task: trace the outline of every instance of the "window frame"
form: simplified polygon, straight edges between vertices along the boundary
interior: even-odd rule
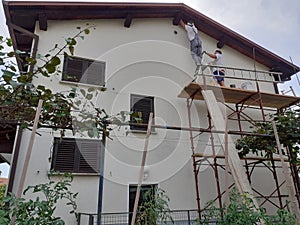
[[[63,64],[63,68],[61,80],[63,82],[68,82],[100,86],[105,86],[105,78],[106,62],[79,57],[75,56],[66,56],[65,54]],[[72,60],[74,60],[72,66]],[[94,72],[96,71],[99,72],[99,73]],[[95,71],[91,71],[94,69]],[[74,67],[77,66],[77,68]]]
[[[55,137],[53,141],[53,148],[51,164],[51,170],[62,173],[66,172],[82,174],[100,174],[100,166],[103,162],[103,157],[102,153],[103,149],[101,140],[91,139],[62,138]]]
[[[137,111],[134,109],[140,109],[137,107],[141,107],[144,108],[140,105],[136,105],[139,101],[141,105],[142,104],[145,104],[145,101],[150,101],[149,108],[145,109],[144,109],[140,112],[145,113],[145,116],[142,115],[142,119],[144,120],[140,123],[147,124],[148,125],[150,112],[153,112],[153,116],[152,125],[156,124],[154,119],[155,115],[154,96],[148,96],[135,94],[131,94],[130,97],[130,111],[136,113],[141,111]],[[147,131],[147,126],[143,127],[140,126],[130,125],[130,130],[133,131]],[[130,118],[131,123],[138,123],[131,115]],[[155,131],[154,126],[153,128],[152,126],[151,131]]]
[[[136,184],[129,184],[128,189],[128,211],[129,213],[128,224],[131,224],[132,217],[134,206],[136,194],[137,189],[138,185]],[[153,197],[155,194],[155,190],[157,189],[158,185],[159,184],[144,184],[140,186],[140,197],[138,202],[138,206],[141,206],[139,205],[143,204],[146,192],[151,190],[152,193],[151,194]]]

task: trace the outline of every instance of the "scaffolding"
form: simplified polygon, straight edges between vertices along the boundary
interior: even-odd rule
[[[204,209],[201,204],[201,195],[199,188],[201,184],[199,170],[206,163],[213,171],[217,196],[213,199],[218,203],[220,208],[223,208],[224,199],[228,198],[228,189],[234,186],[238,186],[236,179],[232,179],[236,182],[229,184],[228,177],[225,178],[225,190],[222,190],[222,186],[220,182],[220,170],[225,170],[225,177],[229,175],[234,176],[232,168],[228,169],[228,163],[230,164],[228,157],[228,135],[247,135],[248,131],[244,131],[245,123],[254,124],[258,120],[253,118],[247,113],[247,109],[253,109],[261,111],[261,117],[260,121],[266,122],[265,113],[266,110],[277,111],[299,104],[300,98],[295,96],[291,96],[267,93],[261,91],[260,85],[262,82],[273,83],[281,82],[281,73],[224,67],[221,68],[226,70],[226,79],[235,80],[245,80],[253,82],[256,87],[251,90],[248,89],[236,88],[234,84],[227,87],[215,85],[213,81],[212,67],[209,65],[205,65],[196,73],[193,81],[183,88],[178,97],[187,99],[187,111],[192,155],[193,171],[195,180],[196,198],[198,208],[199,218],[201,218],[201,211]],[[263,207],[268,203],[279,209],[288,207],[284,200],[290,197],[296,199],[298,206],[294,211],[299,212],[300,198],[300,186],[296,166],[291,163],[288,156],[284,156],[283,161],[278,157],[273,156],[269,159],[256,156],[249,156],[238,160],[243,162],[243,166],[247,180],[245,183],[249,182],[252,193],[254,193],[260,201],[258,206]],[[208,128],[210,135],[211,152],[207,154],[196,152],[195,141],[203,132],[195,130],[193,125],[191,108],[195,100],[205,101],[207,108]],[[209,90],[219,103],[214,103],[217,108],[220,103],[227,109],[224,117],[226,125],[224,131],[225,145],[222,147],[224,154],[217,154],[214,134],[217,128],[213,122],[212,113],[209,108],[210,101],[204,97]],[[252,183],[254,171],[260,167],[266,168],[272,175],[274,184],[272,192],[267,195],[256,188],[253,187]],[[288,196],[282,191],[283,187],[287,181],[280,181],[278,174],[278,168],[282,169],[283,165],[278,162],[282,161],[289,163],[290,175],[293,180],[295,196]],[[233,131],[228,130],[228,121],[235,121],[239,130]]]

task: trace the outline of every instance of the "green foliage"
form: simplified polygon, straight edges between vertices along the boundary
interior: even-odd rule
[[[5,195],[6,189],[7,186],[5,185],[0,185],[0,210],[2,205],[3,205],[3,199]]]
[[[34,77],[50,77],[58,74],[61,72],[59,68],[61,63],[60,56],[71,54],[72,56],[74,53],[74,48],[77,43],[78,38],[84,39],[84,34],[88,34],[87,30],[90,30],[94,26],[89,26],[83,29],[79,28],[78,33],[73,37],[65,39],[65,44],[62,46],[57,45],[51,50],[51,54],[40,55],[36,58],[26,57],[24,63],[26,67],[32,68],[26,72],[19,72],[14,62],[15,58],[22,60],[19,54],[29,54],[17,50],[5,52],[5,49],[11,45],[11,40],[0,36],[0,64],[2,72],[2,77],[0,77],[0,120],[3,121],[20,124],[23,129],[33,124],[36,108],[40,99],[43,100],[43,107],[40,118],[39,125],[61,128],[70,128],[72,124],[71,110],[73,106],[73,98],[72,93],[54,93],[49,89],[42,85],[34,85],[32,81]]]
[[[73,194],[69,189],[73,178],[70,174],[67,174],[57,181],[51,180],[51,176],[49,177],[50,181],[48,183],[35,185],[36,186],[30,186],[24,191],[24,195],[30,191],[31,193],[36,194],[35,199],[30,199],[26,200],[23,198],[19,198],[10,192],[3,200],[7,207],[3,207],[0,211],[0,225],[7,225],[14,220],[14,225],[34,225],[38,224],[49,225],[64,225],[65,223],[61,218],[54,215],[57,203],[61,200],[66,201],[66,204],[71,210],[68,212],[77,216],[76,210],[77,206],[75,201],[77,194]]]
[[[136,224],[139,225],[156,225],[159,220],[159,224],[174,224],[174,222],[170,214],[170,210],[168,205],[169,199],[164,190],[160,189],[161,188],[157,188],[154,190],[150,190],[145,193],[145,196],[143,204],[139,206],[136,220]]]
[[[282,113],[278,113],[270,116],[275,122],[281,144],[289,149],[293,163],[296,163],[297,156],[300,152],[299,150],[300,130],[300,109],[296,109],[294,110],[288,110]],[[254,153],[268,158],[274,153],[278,153],[277,150],[276,140],[275,140],[273,128],[271,123],[257,123],[253,133],[262,134],[266,134],[269,136],[246,136],[236,141],[236,147],[239,152],[240,158],[250,153]],[[285,149],[282,150],[287,154]]]
[[[250,225],[261,224],[262,222],[266,225],[271,225],[275,224],[282,225],[297,225],[296,217],[288,211],[284,209],[277,210],[277,216],[270,216],[266,215],[265,210],[261,208],[256,208],[254,204],[252,199],[246,194],[240,195],[234,188],[230,193],[230,197],[229,204],[227,210],[223,209],[219,209],[212,204],[212,202],[208,203],[208,207],[203,213],[204,220],[202,224],[209,224],[211,220],[217,221],[217,225],[226,225],[230,224],[241,225]]]
[[[32,82],[33,78],[40,77],[52,77],[60,74],[61,57],[66,56],[73,55],[75,51],[75,47],[80,39],[84,39],[84,36],[90,34],[90,30],[95,28],[87,24],[86,28],[76,27],[79,31],[72,37],[65,38],[65,43],[62,47],[57,44],[46,55],[39,55],[35,58],[29,57],[25,57],[25,66],[32,68],[27,72],[19,72],[14,62],[14,58],[21,60],[20,54],[30,54],[18,50],[5,52],[4,50],[11,45],[11,40],[0,36],[0,64],[3,74],[0,78],[0,122],[20,124],[22,129],[33,125],[36,110],[39,100],[43,100],[41,115],[39,119],[39,127],[50,127],[61,130],[61,134],[63,137],[66,129],[72,129],[73,133],[79,132],[90,137],[95,137],[99,138],[102,134],[109,136],[109,132],[113,129],[108,125],[119,125],[125,122],[125,111],[113,116],[108,115],[104,109],[97,108],[93,103],[100,92],[105,91],[105,87],[92,87],[84,89],[73,87],[70,91],[54,93],[52,90],[43,85],[36,85]]]

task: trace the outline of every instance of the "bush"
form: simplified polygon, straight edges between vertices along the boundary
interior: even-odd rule
[[[73,179],[71,175],[65,174],[62,179],[55,181],[51,180],[51,177],[49,177],[50,181],[48,183],[35,185],[36,186],[29,186],[23,193],[24,195],[30,191],[38,196],[34,199],[27,199],[16,197],[12,192],[2,199],[4,204],[0,210],[0,225],[8,225],[12,223],[16,225],[34,225],[38,224],[47,225],[64,225],[65,223],[61,218],[54,215],[55,213],[56,206],[59,200],[65,200],[67,201],[66,205],[72,209],[68,213],[73,214],[77,217],[76,209],[77,207],[75,200],[78,194],[73,194],[69,189],[70,186]]]
[[[261,208],[256,208],[254,204],[252,199],[246,193],[242,195],[234,189],[230,193],[230,197],[229,204],[227,210],[223,209],[219,209],[214,206],[211,202],[208,204],[207,211],[204,215],[204,219],[203,224],[208,225],[211,220],[216,220],[218,225],[227,225],[231,224],[238,225],[250,225],[261,224],[262,221],[266,225],[271,225],[275,224],[282,225],[297,225],[296,217],[287,210],[283,209],[278,210],[276,216],[270,216],[266,215],[265,210]]]

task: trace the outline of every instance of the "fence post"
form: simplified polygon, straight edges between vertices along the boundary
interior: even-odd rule
[[[191,225],[190,215],[190,211],[189,210],[187,211],[188,215],[188,225]]]
[[[78,213],[77,225],[80,225],[81,221],[81,213]]]
[[[89,223],[87,224],[92,225],[94,224],[94,216],[93,215],[89,215]]]

